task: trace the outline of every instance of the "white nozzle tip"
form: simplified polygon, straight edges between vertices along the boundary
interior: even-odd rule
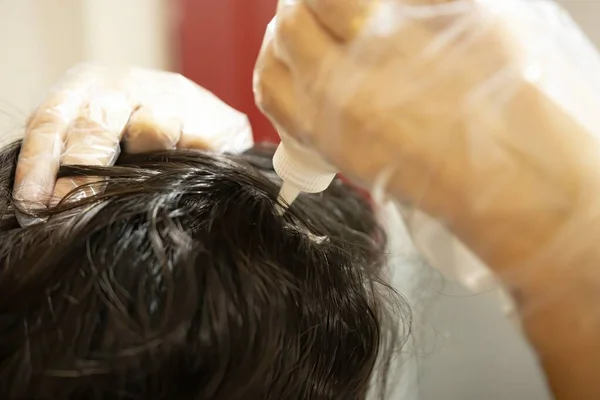
[[[278,198],[279,204],[280,214],[283,214],[287,208],[291,205],[301,192],[298,188],[293,185],[289,183],[284,182],[280,190]]]

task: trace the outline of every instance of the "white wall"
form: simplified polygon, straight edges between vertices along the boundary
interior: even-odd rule
[[[596,0],[559,0],[558,2],[562,4],[569,12],[572,16],[580,25],[588,35],[596,44],[600,45],[600,26],[599,22],[600,14],[600,1]]]

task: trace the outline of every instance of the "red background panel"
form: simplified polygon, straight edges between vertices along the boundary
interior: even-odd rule
[[[251,122],[256,140],[279,141],[278,136],[269,122],[260,112],[255,105],[252,90],[252,77],[253,69],[262,41],[266,26],[275,14],[277,0],[179,0],[181,22],[179,26],[180,72],[214,93],[233,107],[247,114]]]

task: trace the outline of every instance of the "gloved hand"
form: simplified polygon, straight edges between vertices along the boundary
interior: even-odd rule
[[[280,128],[301,143],[317,151],[341,172],[378,192],[383,189],[399,200],[427,212],[460,238],[503,282],[514,296],[524,329],[540,356],[556,398],[600,398],[596,375],[600,359],[600,334],[598,266],[600,262],[598,219],[600,204],[600,57],[584,35],[554,1],[490,0],[283,0],[276,19],[270,26],[255,69],[255,99],[260,108]]]
[[[552,1],[488,0],[474,1],[390,0],[303,0],[283,2],[269,30],[255,70],[255,93],[258,106],[279,126],[302,143],[315,149],[342,172],[369,187],[382,182],[390,193],[440,219],[462,238],[469,247],[499,271],[532,261],[532,257],[553,257],[560,247],[548,249],[548,242],[599,210],[600,124],[595,116],[600,108],[600,85],[598,56],[574,23]]]
[[[136,68],[120,68],[83,64],[68,71],[29,118],[15,176],[14,197],[24,209],[35,209],[57,203],[71,190],[85,182],[77,178],[62,178],[56,181],[59,165],[112,165],[119,155],[121,142],[126,152],[133,153],[174,148],[212,149],[216,151],[240,152],[252,145],[252,132],[246,116],[228,106],[214,95],[179,74]],[[32,222],[28,219],[21,218],[22,223]]]

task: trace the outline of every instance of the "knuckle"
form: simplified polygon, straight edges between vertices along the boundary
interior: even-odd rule
[[[254,88],[259,106],[267,107],[273,102],[273,92],[275,88],[277,80],[277,71],[279,67],[279,61],[275,59],[272,50],[272,45],[270,44],[269,46],[261,57],[260,66],[256,74],[254,81]]]
[[[293,13],[291,8],[282,10],[277,16],[276,31],[276,35],[280,36],[284,38],[290,35],[295,34],[297,28],[296,27],[295,18],[293,17]]]

